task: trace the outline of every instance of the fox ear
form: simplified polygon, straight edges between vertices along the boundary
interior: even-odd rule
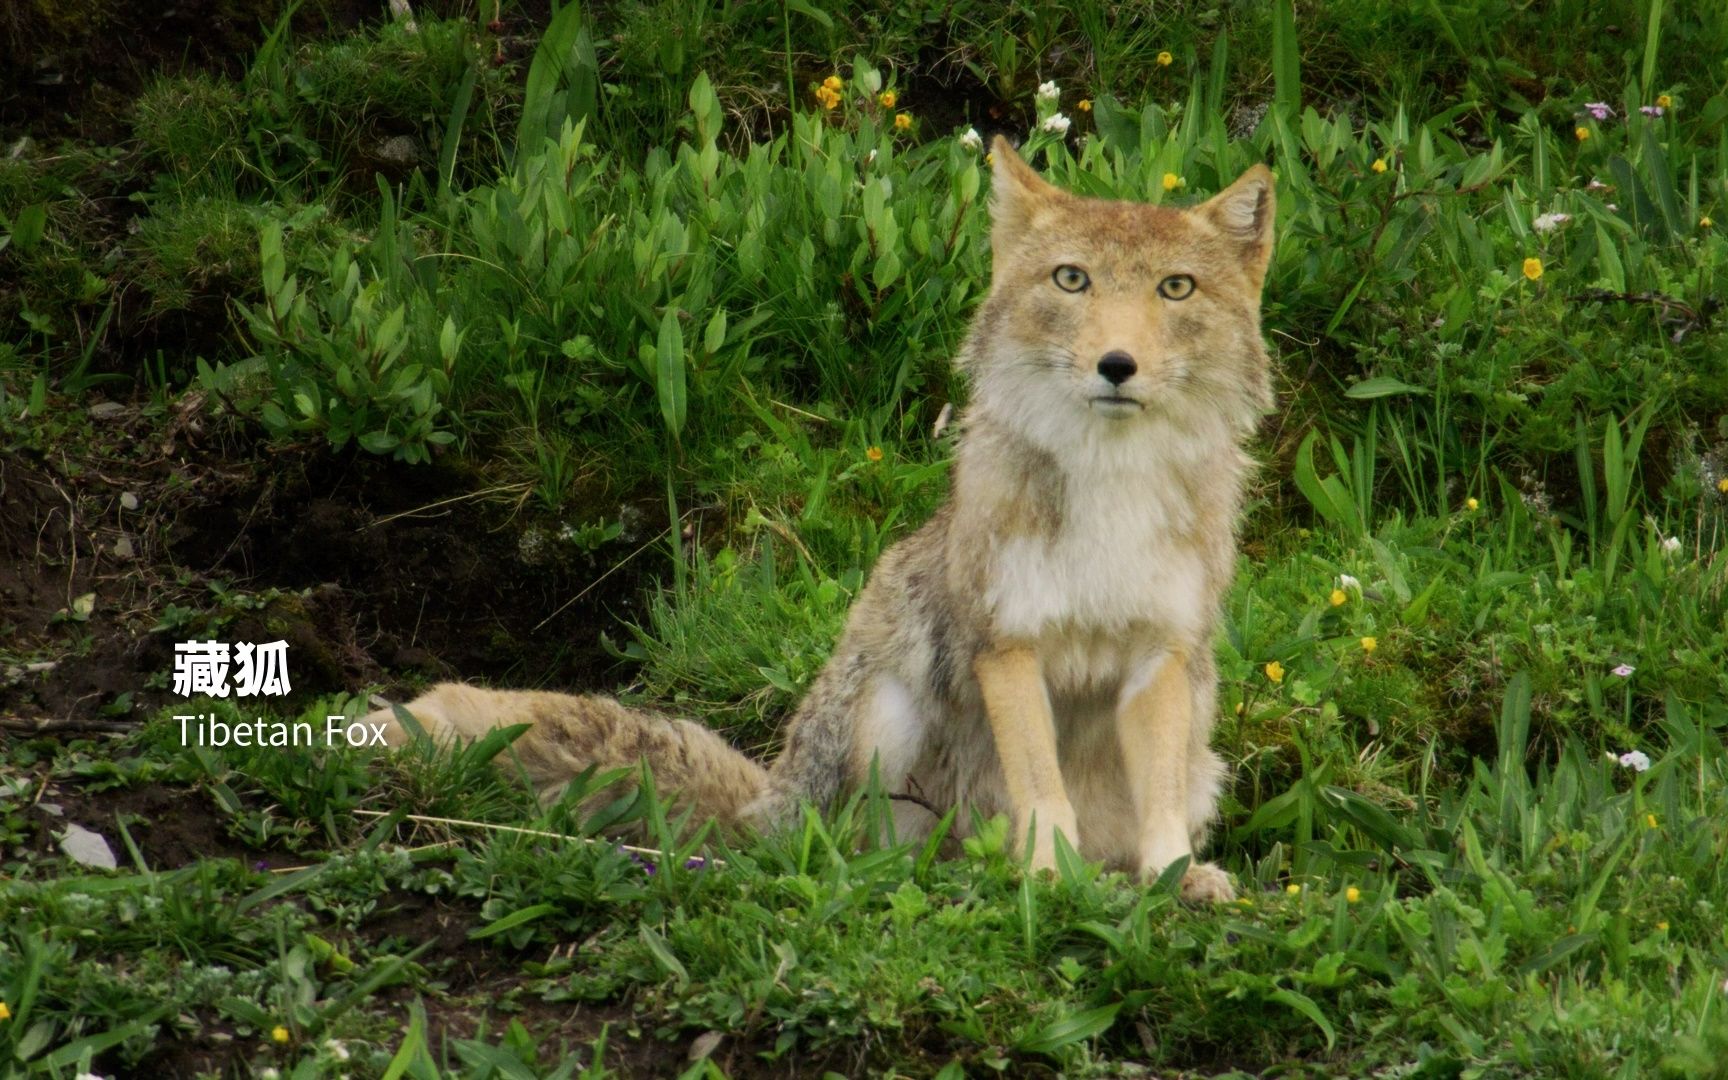
[[[1005,137],[997,134],[992,143],[991,152],[993,160],[991,215],[993,238],[998,239],[1014,235],[1023,230],[1040,207],[1061,194],[1059,190],[1042,179],[1018,154]]]
[[[1270,170],[1263,164],[1256,164],[1243,173],[1232,185],[1197,208],[1196,212],[1207,218],[1226,235],[1238,243],[1245,263],[1257,277],[1263,277],[1272,250],[1275,207],[1274,180]]]

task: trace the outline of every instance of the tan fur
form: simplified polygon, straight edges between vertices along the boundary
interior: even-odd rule
[[[723,831],[735,837],[743,832],[742,808],[767,790],[767,771],[730,747],[718,734],[702,725],[624,706],[609,698],[541,692],[492,690],[443,682],[406,706],[414,718],[433,739],[473,741],[496,727],[532,724],[497,760],[506,769],[519,770],[547,805],[560,799],[570,780],[593,765],[601,771],[636,767],[644,758],[652,764],[656,790],[667,804],[671,818],[694,809],[693,825],[712,818]],[[366,719],[383,727],[388,745],[400,747],[411,740],[390,709],[380,709]],[[592,799],[601,805],[622,794],[614,784]]]
[[[1271,173],[1256,165],[1223,193],[1191,211],[1079,198],[1050,187],[998,138],[992,209],[993,279],[959,359],[972,382],[949,500],[925,526],[884,554],[851,611],[842,638],[789,725],[785,750],[766,775],[702,728],[591,698],[533,695],[464,699],[461,686],[435,690],[439,729],[470,736],[501,722],[538,721],[518,753],[544,765],[534,782],[549,785],[581,763],[628,764],[645,751],[660,784],[724,820],[771,828],[791,822],[802,800],[825,804],[865,785],[874,766],[886,788],[941,809],[958,806],[961,832],[974,812],[1009,815],[1022,838],[1034,820],[1033,865],[1052,866],[1056,830],[1087,856],[1152,877],[1204,843],[1225,769],[1209,746],[1217,692],[1211,645],[1220,600],[1234,569],[1236,521],[1249,462],[1240,445],[1270,404],[1268,364],[1259,329],[1259,297],[1271,246],[1273,206]],[[1230,881],[1215,865],[1194,863],[1182,883],[1189,899],[1227,899]],[[1132,355],[1138,369],[1117,387],[1104,378],[1098,360],[1114,350]],[[894,804],[904,836],[928,829],[936,819],[910,799]],[[1090,284],[1075,293],[1058,288],[1051,275],[1061,265],[1081,268]],[[1193,294],[1177,300],[1159,291],[1174,274],[1193,278]],[[661,740],[695,748],[668,761]],[[576,735],[538,735],[542,727],[576,728]],[[634,742],[633,724],[655,736]]]

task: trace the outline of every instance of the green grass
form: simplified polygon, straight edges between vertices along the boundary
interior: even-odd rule
[[[1280,228],[1264,306],[1279,393],[1220,639],[1220,748],[1236,769],[1215,847],[1247,902],[1213,911],[1072,862],[1053,880],[1022,875],[996,823],[953,852],[892,842],[873,799],[685,870],[686,849],[642,864],[612,845],[372,816],[411,814],[583,835],[633,817],[671,837],[650,793],[591,817],[537,807],[488,757],[183,750],[165,718],[121,742],[10,742],[0,785],[0,1074],[145,1073],[190,1047],[205,1068],[302,1076],[752,1075],[801,1065],[851,1074],[1722,1077],[1728,1054],[1728,760],[1728,370],[1721,361],[1728,218],[1728,21],[1700,6],[1639,2],[1233,5],[1164,11],[1094,0],[1073,6],[628,3],[592,15],[567,4],[534,52],[459,20],[304,42],[272,29],[242,78],[164,77],[138,97],[128,147],[26,147],[0,163],[0,326],[0,445],[47,453],[90,388],[198,392],[283,452],[461,459],[528,492],[523,532],[580,521],[583,550],[632,553],[661,584],[608,640],[638,667],[631,698],[707,719],[742,745],[767,752],[880,552],[928,516],[942,495],[950,446],[931,426],[966,390],[949,363],[987,276],[987,168],[956,136],[969,124],[1029,135],[1028,154],[1065,188],[1187,204],[1261,160],[1278,170]],[[90,872],[43,850],[42,790],[90,809],[170,798],[229,856],[158,867],[170,821],[126,810],[117,872]],[[133,308],[212,321],[195,354],[129,360]],[[624,547],[614,506],[647,497],[668,514]],[[142,211],[130,227],[96,212],[122,188]],[[727,1036],[708,1063],[686,1063],[683,1049],[710,1030]],[[218,606],[160,613],[180,626],[215,625]],[[1057,108],[1074,121],[1067,140],[1036,131]],[[831,73],[846,81],[832,111],[813,92]],[[400,135],[417,149],[382,161],[380,145]]]
[[[157,1038],[226,1030],[250,1048],[249,1061],[327,1074],[334,1039],[366,1075],[404,1049],[401,989],[443,1004],[628,1002],[640,1039],[687,1039],[717,1029],[764,1060],[862,1054],[865,1064],[928,1075],[955,1061],[968,1070],[1112,1075],[1128,1060],[1208,1075],[1295,1062],[1329,1076],[1419,1065],[1423,1075],[1713,1076],[1728,1042],[1719,905],[1725,893],[1723,709],[1693,710],[1671,697],[1647,773],[1620,766],[1573,736],[1530,768],[1530,680],[1518,675],[1503,690],[1491,748],[1459,782],[1442,787],[1427,767],[1410,777],[1411,805],[1389,810],[1344,781],[1336,737],[1316,740],[1313,765],[1291,788],[1232,821],[1226,856],[1245,887],[1244,900],[1220,910],[1184,909],[1166,882],[1151,889],[1074,861],[1052,880],[1027,879],[1007,853],[1004,823],[984,828],[958,859],[935,858],[935,846],[892,844],[868,798],[822,824],[718,854],[724,864],[685,870],[682,850],[646,873],[640,861],[607,845],[460,829],[437,847],[362,812],[375,808],[562,830],[575,825],[561,808],[540,819],[474,755],[464,761],[327,752],[308,762],[278,753],[181,750],[167,722],[98,755],[79,745],[53,751],[53,774],[90,788],[187,784],[234,836],[307,865],[272,875],[223,859],[162,872],[146,864],[153,824],[134,820],[130,868],[113,875],[68,874],[31,859],[5,889],[0,994],[14,1012],[0,1036],[17,1062],[77,1064],[82,1049],[100,1048],[109,1069],[145,1061]],[[444,961],[376,928],[406,896],[430,897],[508,977],[469,986]],[[489,1076],[460,1045],[426,1045],[429,1058]],[[5,820],[14,830],[29,791],[8,790]],[[582,941],[575,957],[545,961],[549,948]],[[531,1042],[530,1060],[553,1061],[557,1047]]]

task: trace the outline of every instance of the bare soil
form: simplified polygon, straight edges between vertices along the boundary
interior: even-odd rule
[[[409,467],[314,446],[285,453],[205,430],[217,427],[187,398],[171,416],[124,404],[63,439],[52,457],[25,450],[0,452],[0,719],[83,729],[131,718],[171,700],[174,644],[190,639],[289,643],[290,709],[314,695],[384,686],[403,689],[437,678],[474,678],[578,690],[614,685],[623,674],[599,643],[602,632],[622,636],[643,582],[630,565],[607,574],[631,549],[622,541],[591,554],[555,540],[561,524],[620,513],[614,503],[538,517],[522,507],[521,491],[446,466]],[[632,515],[650,522],[653,503]]]

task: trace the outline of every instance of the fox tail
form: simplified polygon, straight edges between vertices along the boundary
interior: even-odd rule
[[[499,762],[519,767],[545,804],[561,797],[571,780],[592,766],[602,772],[620,768],[636,770],[645,759],[653,775],[656,789],[673,816],[689,811],[694,825],[713,819],[725,835],[738,836],[749,830],[752,818],[744,810],[770,790],[767,770],[730,746],[720,735],[699,723],[627,707],[610,698],[531,691],[492,690],[455,683],[440,683],[404,707],[435,742],[478,740],[493,729],[524,723],[531,725],[509,748]],[[387,744],[400,748],[413,740],[389,706],[372,712],[365,720],[382,727]],[[610,790],[601,799],[616,798]]]

